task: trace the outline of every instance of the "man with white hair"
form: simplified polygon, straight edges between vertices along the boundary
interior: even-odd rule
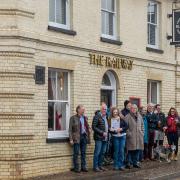
[[[101,109],[99,113],[96,113],[93,119],[92,126],[92,128],[94,132],[95,147],[94,151],[93,168],[94,171],[97,172],[105,171],[106,169],[102,167],[102,165],[104,157],[106,150],[107,145],[108,129],[108,123],[106,115],[107,115],[107,106],[104,102],[101,107]]]
[[[144,149],[144,123],[142,117],[138,111],[138,109],[137,105],[133,104],[131,107],[130,112],[127,116],[126,114],[125,120],[128,126],[127,135],[126,146],[128,153],[128,163],[129,169],[130,168],[132,164],[134,168],[140,168],[140,166],[138,162],[139,160],[139,152]]]
[[[73,147],[73,166],[74,166],[72,170],[77,173],[80,173],[79,165],[78,161],[79,151],[81,151],[81,171],[86,172],[88,172],[86,165],[86,152],[87,144],[89,143],[90,139],[90,128],[88,123],[88,119],[85,115],[85,109],[83,105],[78,105],[76,108],[76,114],[74,115],[70,118],[69,129],[69,135],[70,143]]]

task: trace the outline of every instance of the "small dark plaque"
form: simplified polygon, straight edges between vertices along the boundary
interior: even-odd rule
[[[45,84],[45,67],[43,66],[35,66],[35,83],[38,84]]]

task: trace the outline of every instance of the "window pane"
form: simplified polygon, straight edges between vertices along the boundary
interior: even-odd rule
[[[114,0],[107,0],[107,7],[108,11],[113,11],[114,13],[115,9],[115,4]]]
[[[54,129],[54,102],[48,102],[48,131],[53,131]]]
[[[109,33],[107,34],[112,35],[114,35],[114,21],[113,23],[114,18],[114,14],[113,13],[109,13]]]
[[[151,22],[156,24],[157,22],[157,4],[153,4],[153,11],[151,13]]]
[[[150,10],[151,7],[149,2],[148,5],[148,14],[147,12],[148,18],[148,22],[150,22],[150,21],[151,11],[150,13],[151,9]]]
[[[102,33],[104,34],[113,36],[114,34],[114,14],[112,13],[102,11]]]
[[[148,22],[150,22],[150,13],[148,13]]]
[[[147,87],[147,103],[150,103],[151,101],[151,93],[150,95],[151,91],[150,86],[150,82],[148,80]]]
[[[49,102],[48,105],[48,129],[49,131],[64,130],[62,131],[66,130],[66,115],[67,103],[53,102]]]
[[[102,9],[107,9],[107,0],[101,0],[101,5]]]
[[[102,10],[101,17],[102,30],[102,34],[106,34],[106,18],[105,20],[106,16],[106,13],[103,11]]]
[[[107,74],[106,73],[103,77],[102,81],[102,85],[109,86],[111,86],[111,83],[109,78]]]
[[[157,83],[155,82],[151,82],[151,102],[155,104],[157,104]]]
[[[55,22],[55,0],[49,0],[49,21],[51,22]]]
[[[61,103],[57,102],[59,103],[55,103],[55,130],[66,130],[66,104],[68,103]]]
[[[56,72],[54,71],[48,71],[48,100],[55,100],[56,98]]]
[[[63,100],[68,101],[68,73],[66,72],[58,72],[57,75],[57,99],[59,100]]]
[[[66,22],[66,0],[56,0],[56,22],[60,24],[64,24],[65,26]]]
[[[156,26],[151,24],[149,24],[149,34],[150,32],[149,36],[150,40],[149,38],[149,44],[154,45],[156,45]]]

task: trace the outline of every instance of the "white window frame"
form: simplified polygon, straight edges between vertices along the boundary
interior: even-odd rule
[[[117,0],[114,0],[114,4],[115,8],[114,6],[114,12],[112,11],[108,11],[110,10],[104,9],[102,7],[102,3],[101,6],[101,16],[102,16],[102,11],[108,12],[109,13],[113,13],[114,14],[113,19],[113,37],[112,35],[104,34],[102,32],[102,26],[101,29],[101,37],[107,38],[108,39],[117,40]],[[101,17],[101,21],[102,21],[102,17]],[[105,21],[107,21],[106,19]],[[102,24],[102,22],[100,23]]]
[[[147,39],[147,43],[148,41],[147,46],[151,48],[159,49],[160,41],[160,3],[156,1],[148,1],[148,9],[149,7],[149,3],[152,4],[156,4],[157,6],[157,15],[156,13],[157,19],[157,23],[153,23],[148,21],[148,17],[147,20],[147,28],[149,28],[148,25],[150,24],[156,26],[155,37],[155,45],[149,44],[148,40]],[[150,38],[150,32],[149,35],[147,30],[148,38],[149,40]]]
[[[49,20],[49,24],[48,22],[49,26],[60,28],[69,30],[70,28],[70,0],[66,0],[66,25],[50,21],[50,17]],[[56,0],[55,1],[55,11],[54,9],[56,15]],[[55,14],[55,18],[56,20],[56,16]],[[50,2],[50,0],[49,0],[49,4]]]
[[[161,83],[162,82],[153,80],[149,80],[146,82],[150,84],[148,91],[147,89],[148,92],[149,90],[150,97],[147,97],[148,101],[148,103],[154,103],[150,100],[152,99],[152,95],[151,88],[152,90],[151,85],[152,87],[151,83],[154,82],[152,83],[157,83],[157,104],[160,104],[160,89]],[[147,87],[148,89],[148,86]]]
[[[48,102],[53,102],[66,103],[66,130],[60,131],[61,130],[57,131],[59,130],[53,131],[48,131],[48,138],[50,139],[59,138],[57,139],[69,137],[69,127],[70,111],[70,73],[69,71],[61,70],[62,69],[49,68],[48,70],[56,71],[56,73],[59,72],[67,72],[68,74],[68,99],[67,101],[63,100],[49,100],[48,98]],[[57,73],[56,75],[56,89],[57,87]],[[54,125],[55,126],[55,122]],[[55,127],[53,128],[55,129]],[[57,90],[56,91],[57,93]]]

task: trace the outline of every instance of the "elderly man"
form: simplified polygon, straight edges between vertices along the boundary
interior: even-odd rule
[[[144,134],[144,125],[142,117],[138,111],[137,105],[133,104],[131,107],[130,112],[125,118],[125,122],[126,121],[128,126],[127,135],[126,146],[128,153],[128,164],[129,168],[130,168],[132,164],[134,168],[140,168],[140,165],[138,164],[139,158],[139,152],[144,149],[144,138],[143,140]]]
[[[102,167],[102,165],[104,157],[106,150],[107,145],[108,129],[108,123],[106,115],[107,113],[107,108],[106,104],[103,103],[101,107],[101,109],[99,113],[96,113],[96,114],[93,119],[92,126],[92,128],[94,132],[95,147],[94,152],[93,166],[93,170],[96,172],[105,171],[106,169]]]
[[[85,111],[85,109],[83,105],[78,105],[76,109],[76,113],[78,113],[70,118],[69,131],[69,135],[70,143],[73,147],[73,163],[74,167],[73,170],[78,173],[80,172],[79,167],[78,161],[79,149],[81,152],[81,171],[86,172],[88,172],[86,165],[86,147],[90,137],[90,128],[88,122],[88,118],[84,115]]]

